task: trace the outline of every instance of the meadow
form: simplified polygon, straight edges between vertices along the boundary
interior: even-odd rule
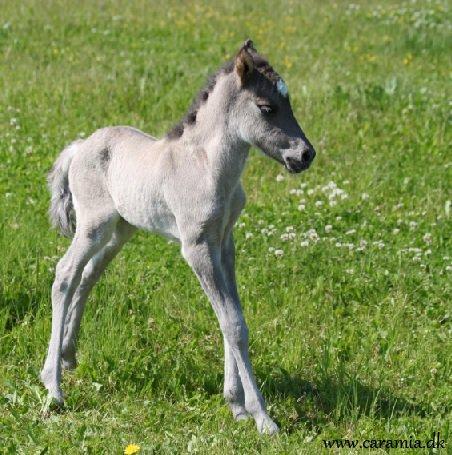
[[[327,454],[323,439],[430,439],[434,431],[451,444],[451,304],[450,193],[451,173],[450,136],[452,18],[447,1],[273,1],[161,2],[106,0],[101,2],[23,1],[1,0],[0,17],[0,454],[119,453],[134,442],[143,454],[206,453]],[[296,115],[318,154],[309,172],[293,176],[254,149],[243,177],[249,201],[236,229],[238,283],[249,328],[252,362],[270,412],[282,429],[276,437],[258,436],[253,421],[235,422],[222,398],[223,359],[222,340],[215,317],[197,281],[179,254],[179,247],[153,235],[138,233],[112,264],[90,297],[81,332],[77,370],[64,374],[65,410],[48,410],[45,390],[37,379],[47,348],[51,318],[50,290],[56,263],[69,243],[48,227],[46,175],[59,151],[68,143],[106,125],[129,124],[160,137],[182,116],[209,73],[215,71],[249,37],[286,80]],[[340,453],[359,453],[345,448]]]

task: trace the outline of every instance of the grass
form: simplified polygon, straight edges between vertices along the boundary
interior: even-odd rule
[[[141,453],[326,453],[322,439],[430,439],[435,430],[450,443],[451,366],[450,135],[449,130],[451,18],[447,1],[309,2],[284,1],[156,2],[110,0],[102,2],[3,1],[0,14],[0,404],[0,453],[121,453],[129,442],[141,445]],[[117,258],[91,296],[81,334],[78,370],[63,377],[67,399],[65,411],[43,416],[47,397],[37,378],[43,362],[50,329],[50,290],[55,264],[69,243],[48,228],[45,176],[58,152],[70,141],[105,125],[130,124],[160,136],[181,116],[208,73],[216,69],[249,35],[287,81],[296,115],[319,153],[312,168],[302,176],[290,177],[274,162],[253,151],[243,179],[249,202],[236,230],[240,292],[250,331],[251,353],[258,381],[282,433],[272,438],[258,436],[252,422],[234,422],[222,398],[222,342],[213,313],[194,276],[179,255],[178,246],[144,233],[138,234]]]

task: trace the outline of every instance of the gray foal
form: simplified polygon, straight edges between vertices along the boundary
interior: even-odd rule
[[[220,69],[200,93],[182,122],[160,140],[130,127],[109,127],[98,130],[85,140],[76,141],[63,150],[49,175],[49,184],[52,196],[50,213],[53,224],[64,234],[73,237],[71,245],[56,267],[56,274],[52,289],[52,329],[48,352],[40,377],[52,397],[62,404],[63,396],[60,385],[62,368],[70,369],[76,366],[76,340],[86,299],[105,268],[139,227],[181,242],[182,254],[197,276],[216,314],[223,335],[225,363],[224,396],[237,420],[252,415],[260,432],[272,434],[279,430],[267,413],[264,400],[256,384],[248,352],[248,330],[242,313],[235,277],[233,227],[245,203],[245,196],[240,179],[252,144],[296,174],[308,168],[316,154],[293,115],[285,83],[248,40],[241,48],[235,58]]]

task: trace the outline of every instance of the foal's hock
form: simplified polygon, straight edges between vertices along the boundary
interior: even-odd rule
[[[65,235],[74,237],[70,247],[58,263],[52,291],[52,328],[47,357],[40,377],[52,397],[62,404],[61,369],[76,368],[76,342],[85,303],[92,288],[108,264],[139,227],[181,242],[182,254],[197,276],[213,307],[223,334],[225,366],[224,395],[236,420],[252,416],[260,432],[273,433],[279,429],[266,412],[264,400],[257,386],[248,354],[248,331],[242,312],[235,279],[233,227],[245,203],[245,197],[240,178],[252,144],[287,168],[289,172],[300,172],[310,166],[316,153],[293,115],[286,84],[248,39],[235,57],[216,72],[196,98],[184,119],[163,138],[158,140],[131,127],[108,127],[97,131],[85,140],[76,141],[63,150],[49,175],[49,185],[52,196],[50,212],[52,223]]]

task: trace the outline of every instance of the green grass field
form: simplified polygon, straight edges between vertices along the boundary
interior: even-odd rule
[[[158,2],[109,0],[100,2],[1,1],[0,14],[0,453],[120,454],[129,443],[139,444],[142,453],[237,453],[326,453],[322,439],[430,439],[435,430],[451,444],[451,305],[450,194],[451,172],[450,137],[451,18],[447,1],[319,2],[280,1]],[[291,177],[276,163],[253,150],[243,179],[249,202],[236,228],[239,286],[250,333],[251,353],[259,384],[281,432],[274,438],[258,436],[253,421],[234,422],[222,398],[223,359],[222,338],[212,311],[196,279],[180,256],[178,246],[146,233],[138,233],[111,266],[90,297],[82,329],[77,370],[64,376],[66,407],[62,412],[44,413],[47,395],[38,380],[50,332],[50,291],[55,264],[69,243],[48,228],[46,174],[60,150],[72,140],[105,125],[128,124],[162,136],[183,114],[206,77],[232,55],[248,36],[287,81],[297,117],[318,153],[309,172]]]

